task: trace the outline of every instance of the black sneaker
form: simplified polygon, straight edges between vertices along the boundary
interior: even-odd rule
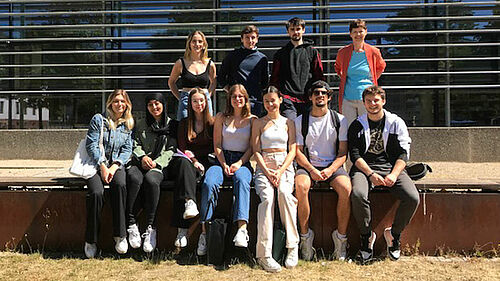
[[[386,228],[384,231],[384,236],[387,246],[387,252],[390,259],[395,261],[399,259],[401,254],[400,247],[400,241],[399,236],[397,237],[394,236],[391,231],[391,228]]]
[[[359,253],[359,258],[362,264],[369,262],[373,259],[373,248],[376,238],[376,233],[372,231],[370,235],[361,235],[361,247]]]

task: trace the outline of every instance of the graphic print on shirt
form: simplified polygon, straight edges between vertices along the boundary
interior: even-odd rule
[[[384,147],[382,135],[382,129],[379,127],[375,127],[377,128],[370,129],[370,145],[367,152],[372,153],[375,155],[378,155],[384,152]]]

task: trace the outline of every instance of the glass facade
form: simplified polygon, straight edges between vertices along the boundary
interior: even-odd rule
[[[3,103],[0,128],[67,128],[86,127],[92,115],[101,111],[104,97],[115,88],[125,88],[132,96],[136,116],[146,109],[141,95],[153,91],[164,92],[169,98],[169,111],[175,114],[176,102],[168,90],[167,81],[174,62],[183,55],[187,33],[198,28],[207,35],[210,56],[219,66],[226,53],[240,44],[239,32],[246,24],[256,24],[260,30],[259,49],[272,60],[273,53],[288,42],[284,24],[293,15],[306,19],[306,37],[314,40],[321,54],[328,82],[337,88],[339,81],[333,66],[337,52],[343,46],[350,43],[348,32],[348,22],[359,17],[368,23],[367,42],[380,48],[387,63],[386,71],[378,81],[388,92],[387,108],[405,119],[409,126],[487,126],[500,124],[500,1],[440,1],[434,0],[396,1],[231,1],[217,0],[185,1],[75,1],[71,0],[37,1],[0,1],[0,99]],[[17,103],[29,113],[40,112],[38,121],[15,113]],[[225,96],[218,89],[216,103],[222,105]]]

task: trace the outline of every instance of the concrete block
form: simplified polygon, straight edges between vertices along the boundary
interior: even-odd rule
[[[46,159],[57,160],[64,160],[73,159],[74,154],[81,139],[85,137],[87,130],[61,129],[46,129],[42,130],[0,130],[0,159],[35,159],[42,160]]]
[[[478,162],[500,162],[500,127],[468,127],[466,128],[409,128],[410,137],[412,138],[411,153],[411,161],[442,161],[475,163]]]

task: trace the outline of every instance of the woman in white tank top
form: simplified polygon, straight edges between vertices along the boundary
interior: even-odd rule
[[[294,171],[292,163],[295,157],[296,147],[294,122],[280,115],[279,109],[282,99],[280,92],[276,87],[270,86],[265,92],[263,96],[264,107],[267,111],[267,115],[255,121],[252,130],[252,146],[257,163],[257,168],[254,180],[256,191],[262,202],[258,205],[257,220],[257,226],[258,232],[256,250],[256,255],[258,262],[266,271],[277,272],[281,270],[281,266],[272,258],[273,229],[275,202],[275,193],[277,198],[281,221],[286,231],[286,247],[288,251],[285,261],[285,267],[290,268],[296,267],[298,260],[298,248],[299,238],[296,221],[297,211],[297,200],[292,194],[294,186]]]
[[[200,218],[202,225],[202,233],[199,240],[198,247],[198,254],[203,256],[206,252],[206,239],[205,222],[210,221],[215,207],[217,203],[219,188],[222,184],[225,176],[233,179],[233,191],[235,198],[233,209],[233,222],[238,223],[238,230],[233,241],[237,247],[247,247],[249,239],[247,229],[247,225],[249,217],[250,197],[250,187],[253,171],[250,165],[249,160],[252,150],[251,151],[250,141],[252,121],[257,118],[250,111],[249,95],[243,85],[237,83],[229,89],[225,113],[217,113],[214,124],[214,150],[218,161],[217,165],[211,166],[206,172],[204,181],[201,188],[202,193],[200,203],[201,203]]]

